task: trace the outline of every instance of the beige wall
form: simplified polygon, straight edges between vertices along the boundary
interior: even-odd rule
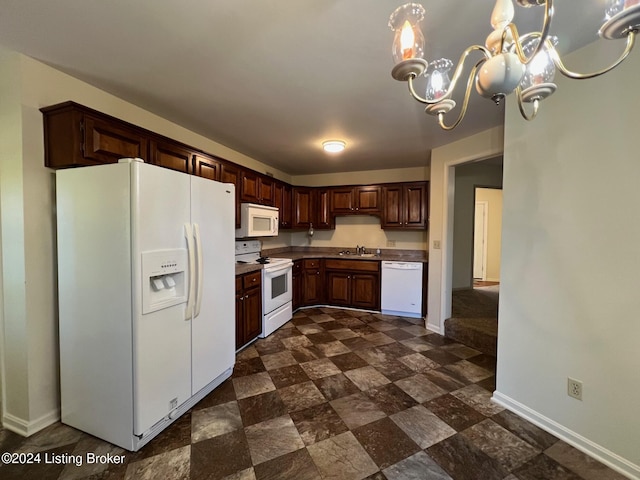
[[[487,212],[487,259],[486,280],[491,281],[500,281],[500,266],[501,244],[502,216],[502,190],[494,188],[478,188],[476,191],[476,201],[486,202],[488,207]]]
[[[634,51],[622,65],[602,77],[583,81],[569,80],[557,74],[558,92],[542,103],[538,118],[531,122],[523,121],[512,98],[507,103],[505,130],[502,259],[496,393],[494,399],[634,478],[640,478],[640,417],[639,346],[640,336],[638,280],[640,269],[640,201],[637,115],[640,102],[638,83],[640,71],[640,52]],[[590,45],[565,59],[567,65],[594,69],[609,64],[623,49],[619,42],[600,42]],[[581,402],[567,396],[567,377],[583,381],[583,398]]]

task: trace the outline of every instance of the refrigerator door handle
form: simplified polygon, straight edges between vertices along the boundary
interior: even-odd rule
[[[195,290],[195,277],[194,273],[195,267],[193,231],[191,224],[185,222],[184,227],[187,244],[189,268],[188,285],[188,296],[184,319],[188,321],[193,317],[193,309]]]
[[[193,225],[193,230],[195,241],[195,246],[197,261],[197,279],[196,296],[194,318],[198,316],[200,312],[203,293],[203,252],[199,224],[195,223]]]

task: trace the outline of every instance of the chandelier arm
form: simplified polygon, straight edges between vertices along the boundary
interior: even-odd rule
[[[478,51],[482,53],[484,58],[481,59],[473,70],[474,74],[470,78],[469,83],[475,76],[475,71],[480,64],[491,58],[491,53],[486,47],[478,45],[473,45],[469,47],[462,53],[446,94],[436,99],[432,100],[422,97],[416,92],[412,81],[416,78],[416,74],[412,74],[407,81],[409,90],[413,98],[421,103],[428,105],[435,105],[446,99],[450,99],[463,70],[465,59],[474,51]]]
[[[596,77],[604,74],[610,71],[619,65],[629,54],[634,47],[636,31],[632,30],[627,35],[627,39],[626,46],[623,52],[616,62],[604,69],[592,73],[584,74],[573,72],[567,69],[560,58],[556,50],[547,38],[547,46],[550,57],[560,72],[567,77],[574,79],[587,79]]]
[[[536,116],[539,108],[539,100],[536,98],[533,102],[533,111],[529,114],[526,112],[522,98],[522,91],[519,85],[516,90],[516,94],[518,102],[518,106],[521,114],[525,120],[529,121],[533,120]]]
[[[467,109],[469,101],[471,91],[476,74],[479,67],[483,64],[485,60],[483,59],[476,63],[472,69],[468,78],[467,83],[466,90],[464,98],[462,107],[457,119],[452,125],[448,126],[444,122],[444,112],[438,112],[438,122],[440,126],[443,130],[450,131],[457,127],[462,120],[466,114]]]
[[[545,42],[539,41],[531,55],[527,57],[523,50],[516,24],[510,23],[505,28],[502,37],[501,52],[507,36],[507,30],[511,31],[516,53],[521,63],[527,65],[542,49]],[[553,0],[546,0],[544,4],[545,8],[542,30],[539,32],[533,32],[526,35],[524,37],[533,38],[537,38],[548,39],[550,28],[554,12],[553,7]]]

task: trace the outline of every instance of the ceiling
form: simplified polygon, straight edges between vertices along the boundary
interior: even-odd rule
[[[35,58],[290,175],[296,175],[423,166],[429,163],[431,149],[503,123],[504,108],[473,94],[468,115],[453,132],[442,131],[419,103],[410,98],[406,84],[392,80],[391,42],[394,35],[387,25],[389,15],[403,0],[108,0],[0,0],[0,45]],[[426,39],[425,57],[431,60],[445,56],[455,61],[468,45],[483,42],[491,28],[489,19],[495,0],[423,0],[427,13],[423,27]],[[560,37],[559,50],[565,53],[596,39],[607,0],[567,0],[557,3],[552,31]],[[540,28],[542,8],[516,8],[516,22],[521,32]],[[346,140],[347,150],[333,157],[321,151],[321,141],[332,137]]]

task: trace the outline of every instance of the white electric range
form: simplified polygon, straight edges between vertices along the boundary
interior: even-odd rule
[[[260,240],[240,240],[235,243],[235,258],[237,263],[250,264],[263,264],[262,275],[262,314],[263,318],[261,339],[266,337],[282,326],[292,318],[292,274],[293,260],[286,258],[278,258],[264,257],[260,255],[261,245]]]

